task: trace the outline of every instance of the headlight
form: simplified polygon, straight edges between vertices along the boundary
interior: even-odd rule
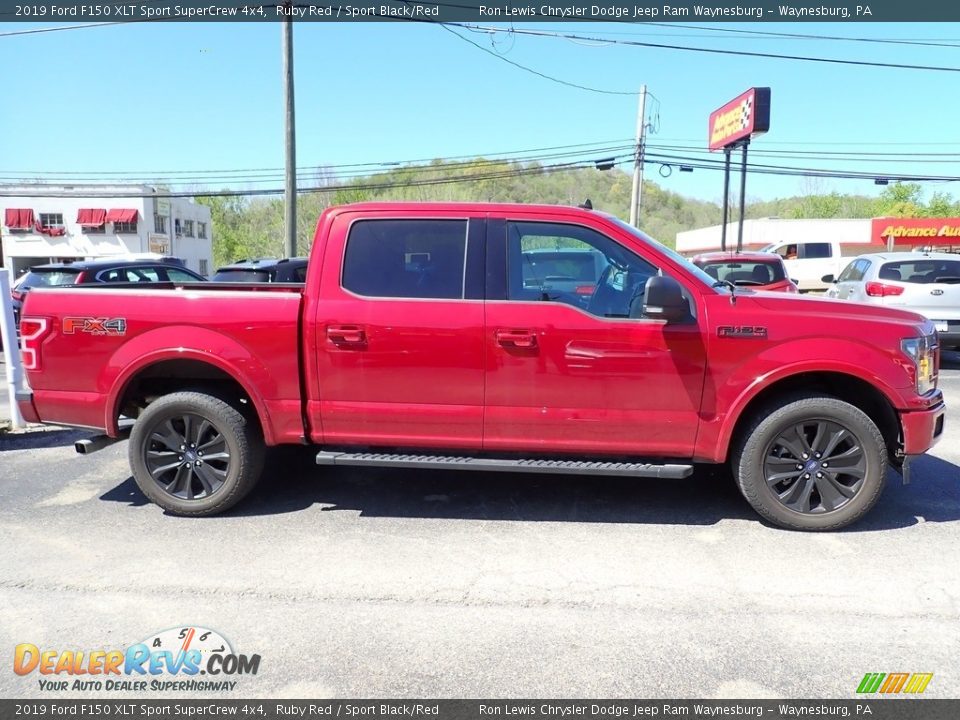
[[[901,340],[901,349],[913,362],[915,368],[916,388],[918,394],[923,395],[936,388],[937,378],[937,348],[936,336],[924,336],[920,338],[912,338]]]

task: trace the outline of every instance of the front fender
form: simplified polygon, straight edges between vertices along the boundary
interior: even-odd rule
[[[272,374],[263,362],[239,342],[219,332],[194,326],[188,327],[191,347],[185,347],[182,343],[186,328],[166,326],[139,335],[117,349],[104,366],[98,382],[99,391],[106,395],[104,426],[111,437],[117,437],[119,433],[118,423],[119,405],[130,382],[145,369],[162,361],[177,360],[193,360],[205,363],[222,371],[239,383],[252,402],[259,418],[267,445],[274,443],[274,430],[264,397],[277,397],[277,386]]]
[[[720,463],[727,457],[734,431],[748,405],[762,392],[783,381],[809,373],[831,373],[858,379],[869,384],[881,393],[892,408],[905,408],[904,392],[911,387],[907,357],[901,358],[876,346],[856,339],[840,340],[805,339],[776,345],[744,360],[725,378],[714,378],[716,385],[705,388],[701,430],[698,435],[696,456]]]

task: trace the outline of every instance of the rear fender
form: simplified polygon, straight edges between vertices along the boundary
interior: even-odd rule
[[[173,360],[192,360],[205,363],[226,373],[240,385],[253,404],[259,418],[266,444],[273,445],[275,435],[270,416],[266,409],[265,397],[276,397],[276,384],[269,369],[260,360],[236,340],[215,331],[194,326],[189,327],[165,326],[139,335],[117,349],[105,366],[98,382],[98,390],[107,395],[104,423],[108,436],[115,437],[119,434],[118,421],[121,401],[130,383],[145,369],[159,362]],[[190,337],[191,347],[183,347],[184,336]]]

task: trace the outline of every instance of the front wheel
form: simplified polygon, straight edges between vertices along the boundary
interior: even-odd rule
[[[177,392],[165,396],[150,404],[138,418],[130,435],[129,458],[135,480],[143,493],[152,501],[172,514],[188,516],[205,516],[219,513],[235,505],[254,487],[262,471],[265,444],[259,426],[223,400],[200,392]]]
[[[837,398],[826,396],[807,396],[795,399],[758,417],[744,432],[732,455],[733,472],[741,492],[759,514],[779,526],[791,529],[814,531],[839,529],[857,521],[875,505],[884,487],[887,464],[887,454],[883,437],[874,422],[858,408]]]

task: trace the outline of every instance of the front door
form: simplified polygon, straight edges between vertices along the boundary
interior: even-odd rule
[[[641,317],[646,280],[664,270],[645,258],[642,244],[617,228],[564,223],[514,220],[488,222],[488,283],[485,341],[487,357],[484,436],[484,449],[497,450],[690,457],[695,443],[705,368],[705,354],[698,320],[672,324]]]

